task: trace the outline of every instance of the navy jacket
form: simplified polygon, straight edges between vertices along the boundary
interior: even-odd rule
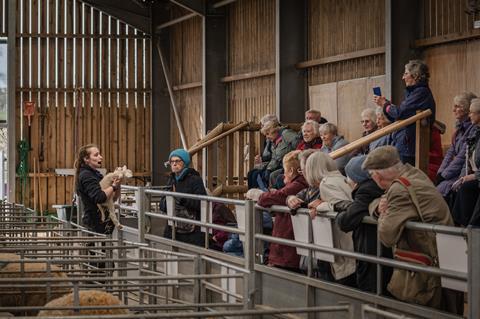
[[[78,176],[77,187],[77,193],[80,197],[84,205],[84,213],[82,219],[83,223],[90,228],[98,226],[101,222],[100,213],[97,204],[104,203],[107,199],[105,192],[103,192],[100,186],[100,182],[103,177],[100,172],[86,165],[82,165]]]
[[[171,187],[171,190],[175,189],[175,192],[191,194],[202,195],[206,195],[206,190],[204,186],[202,178],[196,170],[192,168],[187,168],[186,173],[177,181],[174,173],[171,173],[169,180],[167,185]],[[199,200],[180,198],[177,201],[178,204],[184,207],[189,211],[196,213],[196,219],[199,220],[200,216],[201,203]],[[164,196],[160,203],[160,209],[166,213],[166,200]]]
[[[406,119],[416,114],[417,111],[423,111],[429,109],[432,111],[431,122],[435,119],[435,113],[436,105],[432,94],[426,82],[420,82],[412,86],[406,87],[404,100],[399,107],[389,102],[385,103],[383,110],[385,115],[390,122]],[[396,147],[400,155],[411,157],[415,156],[415,141],[416,135],[415,124],[410,125],[392,133],[392,145]]]

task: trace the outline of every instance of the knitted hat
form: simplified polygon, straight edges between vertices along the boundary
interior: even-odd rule
[[[367,157],[363,163],[362,168],[366,170],[373,169],[385,169],[391,167],[400,162],[399,154],[396,148],[392,146],[383,146],[375,149],[369,153]]]
[[[187,167],[189,166],[191,161],[190,155],[187,150],[181,149],[177,149],[173,151],[172,151],[169,156],[169,161],[173,156],[178,157],[184,162],[184,166]]]
[[[352,158],[345,167],[345,172],[348,177],[349,178],[356,183],[360,183],[369,179],[370,179],[370,175],[367,170],[362,169],[362,165],[365,160],[367,156],[365,155],[361,155]]]

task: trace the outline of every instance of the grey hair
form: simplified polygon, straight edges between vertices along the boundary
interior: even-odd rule
[[[377,118],[376,114],[376,110],[372,108],[365,108],[361,113],[361,117],[363,118],[367,118],[371,120],[371,121],[375,123]]]
[[[480,113],[480,98],[474,98],[476,99],[472,99],[469,110],[470,110],[470,112]]]
[[[395,179],[399,176],[401,171],[404,167],[404,165],[401,161],[399,162],[398,162],[392,166],[384,169],[371,169],[367,171],[372,175],[372,173],[375,173],[382,176],[385,179],[391,180]]]
[[[260,123],[262,127],[266,125],[267,122],[274,122],[279,123],[279,121],[276,115],[274,114],[267,114],[260,119]]]
[[[462,92],[454,97],[453,101],[455,106],[456,105],[462,107],[463,111],[467,113],[469,112],[469,108],[471,103],[473,99],[477,98],[477,97],[474,93],[470,92]]]
[[[314,109],[310,109],[306,111],[305,114],[305,115],[309,114],[313,114],[319,118],[320,120],[321,116],[321,112],[318,110]]]
[[[320,134],[333,133],[331,134],[336,135],[338,134],[338,130],[336,126],[337,125],[335,125],[331,123],[325,123],[321,125],[319,129]]]
[[[308,120],[306,121],[305,121],[301,128],[301,129],[303,133],[304,128],[309,125],[312,126],[315,134],[317,136],[319,135],[319,131],[320,125],[319,123],[313,120]]]
[[[260,132],[264,135],[265,135],[270,131],[272,130],[279,131],[281,127],[279,123],[280,122],[273,121],[269,121],[264,124],[265,125],[261,128]]]
[[[307,160],[305,166],[304,176],[310,186],[317,186],[321,181],[329,172],[336,171],[337,169],[335,162],[329,155],[319,151],[317,151],[310,155]]]
[[[424,82],[428,83],[430,76],[429,69],[427,65],[424,61],[420,60],[411,60],[405,65],[405,69],[410,73],[417,83],[420,82]]]
[[[314,153],[320,151],[317,149],[305,149],[307,150],[303,150],[298,156],[298,158],[300,162],[300,167],[302,171],[305,171],[306,162],[309,157]]]

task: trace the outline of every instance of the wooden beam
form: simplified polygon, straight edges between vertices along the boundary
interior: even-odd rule
[[[371,56],[383,54],[385,53],[385,47],[384,46],[380,47],[372,48],[351,52],[345,53],[333,56],[317,59],[300,62],[295,65],[299,69],[310,68],[310,67],[339,62],[354,59]]]
[[[271,70],[265,70],[252,72],[241,74],[231,75],[221,78],[221,82],[224,83],[232,82],[237,81],[256,78],[268,76],[276,74],[274,69],[269,69]]]
[[[152,38],[148,35],[122,34],[76,34],[54,33],[27,33],[17,33],[16,36],[18,38],[49,38],[56,39],[54,38],[65,39],[148,39]]]
[[[195,88],[202,87],[202,82],[193,82],[189,83],[186,83],[173,86],[173,91],[178,91]]]
[[[396,121],[390,124],[385,127],[365,136],[358,139],[328,154],[334,159],[336,159],[345,155],[363,146],[368,144],[377,139],[397,130],[414,123],[424,118],[429,117],[432,113],[430,109],[427,109],[407,119]]]
[[[424,48],[436,45],[466,40],[480,38],[480,29],[475,29],[477,30],[473,30],[465,32],[451,33],[446,35],[416,40],[415,43],[415,48]]]

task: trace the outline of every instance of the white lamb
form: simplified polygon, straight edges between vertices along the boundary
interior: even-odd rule
[[[104,189],[112,185],[114,179],[116,178],[121,180],[121,183],[124,183],[126,179],[131,178],[133,175],[131,170],[130,170],[124,165],[123,167],[119,167],[115,169],[115,171],[104,176],[100,183],[101,188]],[[108,210],[109,216],[111,220],[118,229],[122,229],[123,226],[119,223],[114,210],[114,202],[112,197],[105,202],[97,205],[99,207],[101,214],[101,219],[103,223],[105,220],[105,208],[109,209]]]

